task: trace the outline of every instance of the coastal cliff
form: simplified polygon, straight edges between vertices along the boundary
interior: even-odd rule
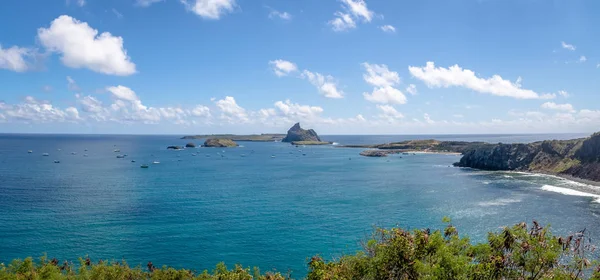
[[[478,145],[466,150],[459,162],[455,166],[489,170],[507,170],[536,172],[559,175],[564,175],[594,181],[600,181],[600,133],[596,133],[587,138],[568,140],[552,140],[523,144],[490,144]]]

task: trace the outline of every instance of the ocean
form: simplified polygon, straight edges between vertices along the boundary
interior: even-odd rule
[[[196,270],[210,269],[222,261],[229,265],[259,266],[262,271],[275,270],[301,277],[306,273],[308,259],[317,254],[328,259],[358,251],[375,226],[441,229],[443,216],[450,217],[462,236],[468,236],[475,241],[485,241],[487,231],[535,219],[544,224],[551,224],[554,233],[567,234],[586,228],[594,240],[600,236],[600,188],[550,176],[511,172],[493,172],[451,167],[460,156],[437,154],[394,155],[386,158],[368,158],[359,156],[360,149],[325,146],[295,147],[286,143],[241,142],[238,148],[198,148],[179,151],[165,150],[168,145],[185,145],[188,141],[175,136],[83,135],[38,135],[0,134],[0,262],[8,263],[11,259],[42,255],[75,261],[88,254],[93,260],[103,259],[126,260],[132,265],[152,263]],[[568,139],[588,136],[584,134],[539,135],[447,135],[323,136],[323,140],[344,144],[366,144],[415,139],[427,139],[498,142],[528,142],[546,139]],[[140,168],[140,164],[149,164],[149,169]],[[127,158],[117,158],[117,154],[127,154]]]

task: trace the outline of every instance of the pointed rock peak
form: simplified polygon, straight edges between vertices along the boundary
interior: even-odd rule
[[[289,129],[287,135],[282,141],[283,142],[306,141],[316,141],[320,142],[321,141],[319,137],[315,131],[311,129],[307,130],[303,129],[300,127],[300,123],[297,123]]]
[[[299,121],[298,123],[294,124],[289,130],[300,130],[301,128]]]

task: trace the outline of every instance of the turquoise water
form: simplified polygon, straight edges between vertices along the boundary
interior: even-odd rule
[[[200,270],[212,267],[220,261],[291,272],[297,278],[305,274],[307,258],[316,254],[329,258],[356,251],[375,226],[401,226],[409,228],[440,228],[442,216],[449,216],[462,234],[480,241],[485,239],[487,230],[534,219],[552,224],[555,232],[567,233],[587,228],[594,238],[600,233],[598,193],[597,188],[547,176],[505,172],[488,172],[449,167],[460,158],[453,155],[421,154],[383,158],[358,157],[360,150],[326,146],[297,148],[285,143],[241,143],[244,147],[224,149],[201,148],[172,151],[164,149],[169,145],[182,145],[189,141],[173,136],[33,135],[0,135],[0,263],[11,259],[46,254],[52,257],[74,260],[87,254],[94,259],[125,259],[131,264],[153,263]],[[509,142],[531,141],[548,138],[571,138],[585,135],[458,135],[454,136],[324,136],[325,140],[346,144],[373,143],[419,138],[430,138],[474,141]],[[118,159],[113,149],[119,149],[128,158]],[[149,163],[150,169],[139,168],[142,163]]]

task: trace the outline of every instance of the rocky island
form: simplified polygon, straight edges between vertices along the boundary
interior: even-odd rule
[[[306,130],[301,128],[300,123],[297,123],[291,127],[288,131],[286,137],[282,139],[282,142],[289,142],[295,145],[324,145],[331,144],[330,142],[326,142],[322,141],[315,131],[311,129]]]
[[[277,142],[282,140],[287,134],[258,134],[246,135],[224,134],[212,134],[210,135],[199,135],[185,136],[180,139],[217,139],[221,138],[224,139],[228,139],[239,142]]]
[[[600,131],[586,138],[567,140],[550,140],[524,144],[487,144],[475,146],[465,151],[462,158],[454,165],[460,167],[468,167],[486,170],[509,170],[543,173],[583,179],[593,181],[600,182]]]
[[[202,146],[203,147],[235,147],[239,146],[237,143],[230,139],[218,138],[211,138],[206,140]]]
[[[481,142],[447,141],[441,141],[430,139],[425,140],[410,140],[383,144],[369,145],[345,145],[339,147],[356,148],[364,148],[368,149],[359,154],[363,156],[374,157],[384,157],[390,154],[408,153],[415,152],[461,154],[470,149],[487,143]]]

